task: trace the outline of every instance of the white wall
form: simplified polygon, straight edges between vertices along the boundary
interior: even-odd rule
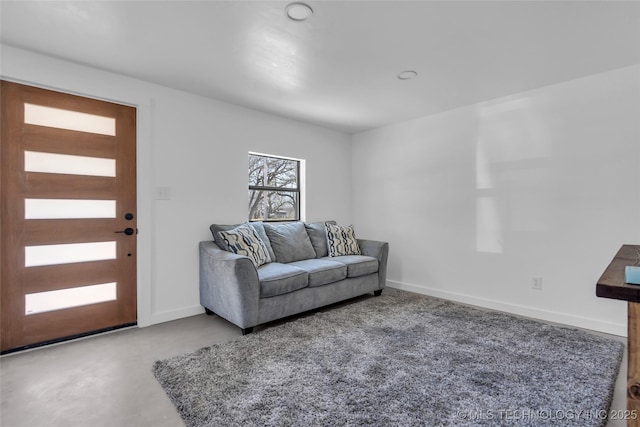
[[[626,334],[626,303],[595,297],[595,282],[621,243],[640,243],[640,66],[618,70],[394,125],[352,136],[273,116],[145,82],[13,48],[2,46],[2,78],[138,106],[139,324],[146,325],[199,313],[197,241],[210,238],[208,224],[242,221],[246,213],[246,152],[257,151],[307,159],[307,220],[332,219],[355,224],[358,235],[390,241],[391,247],[389,273],[390,284],[398,287],[532,316],[619,334]],[[154,200],[155,187],[171,187],[172,200]],[[543,291],[531,290],[531,277],[543,277]]]
[[[247,213],[247,151],[253,151],[306,159],[307,221],[334,219],[345,223],[351,221],[350,188],[351,151],[349,135],[247,109],[115,74],[8,47],[2,46],[1,78],[72,93],[134,105],[138,108],[138,153],[139,299],[138,306],[139,324],[143,326],[199,313],[203,310],[198,301],[198,241],[212,238],[207,227],[212,223],[233,223],[245,221]],[[171,200],[155,200],[155,189],[159,186],[171,187]]]
[[[442,113],[354,135],[353,140],[353,212],[358,234],[390,241],[389,285],[474,304],[621,335],[626,335],[626,302],[596,298],[594,285],[622,243],[640,244],[640,66],[633,66]],[[543,291],[531,290],[532,277],[542,277]]]

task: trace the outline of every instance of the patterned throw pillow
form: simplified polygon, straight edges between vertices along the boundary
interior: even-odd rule
[[[328,252],[330,257],[334,257],[348,255],[362,255],[355,235],[355,232],[353,226],[341,226],[332,224],[327,222],[325,225],[327,233],[327,238]]]
[[[228,251],[240,255],[248,256],[256,267],[256,268],[271,261],[269,254],[266,247],[252,227],[246,224],[243,224],[235,228],[227,231],[219,231],[219,236],[225,244]]]

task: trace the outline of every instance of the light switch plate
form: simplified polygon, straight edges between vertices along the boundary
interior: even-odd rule
[[[156,200],[170,200],[171,198],[171,189],[170,187],[162,186],[158,186],[160,187],[156,187],[156,194],[155,196]]]

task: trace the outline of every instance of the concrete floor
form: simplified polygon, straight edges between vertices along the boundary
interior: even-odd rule
[[[0,386],[1,400],[0,427],[77,426],[108,427],[129,426],[184,426],[178,414],[151,372],[154,361],[185,353],[242,335],[239,329],[216,316],[208,316],[204,314],[144,328],[133,328],[19,353],[6,355],[0,359]]]
[[[152,374],[151,368],[154,361],[181,354],[240,336],[240,329],[215,316],[208,316],[204,314],[144,328],[131,328],[38,349],[2,356],[0,360],[0,427],[57,427],[87,426],[98,427],[151,426],[156,427],[184,425],[174,407]],[[616,386],[612,410],[624,410],[626,406],[626,357],[624,358]],[[608,427],[626,426],[625,422],[609,421]]]

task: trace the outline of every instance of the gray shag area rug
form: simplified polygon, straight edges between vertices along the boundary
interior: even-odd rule
[[[188,426],[336,426],[557,425],[601,426],[605,424],[624,347],[623,343],[578,330],[554,326],[493,311],[487,311],[443,300],[386,288],[381,297],[374,297],[260,330],[249,335],[156,363],[153,372]]]

